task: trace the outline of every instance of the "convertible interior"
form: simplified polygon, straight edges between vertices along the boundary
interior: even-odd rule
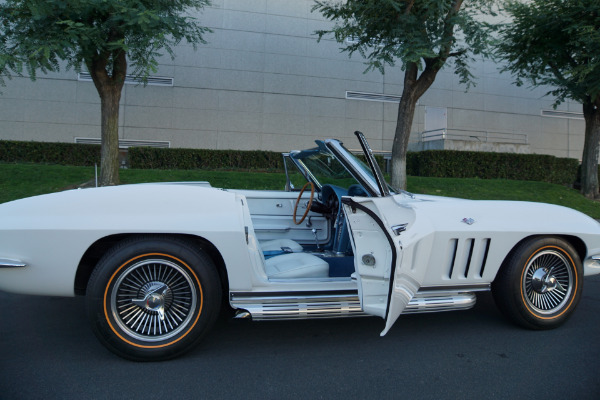
[[[319,146],[314,149],[284,154],[287,178],[286,191],[236,191],[246,196],[251,222],[248,235],[257,241],[266,274],[270,280],[285,279],[315,278],[320,279],[325,278],[347,280],[354,271],[354,259],[347,225],[341,205],[341,196],[368,196],[367,192],[327,148],[322,143],[316,142]]]

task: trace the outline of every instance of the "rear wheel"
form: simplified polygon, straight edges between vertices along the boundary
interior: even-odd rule
[[[569,243],[558,237],[530,238],[521,244],[507,257],[491,287],[495,301],[501,311],[515,323],[530,329],[553,329],[566,321],[575,309],[580,299],[583,281],[582,264],[576,251]]]
[[[152,361],[168,359],[180,355],[198,344],[202,337],[210,328],[218,315],[221,299],[221,287],[215,266],[209,256],[186,241],[169,237],[140,237],[127,240],[113,248],[100,261],[90,279],[87,291],[87,310],[94,333],[107,348],[121,357],[139,361]]]

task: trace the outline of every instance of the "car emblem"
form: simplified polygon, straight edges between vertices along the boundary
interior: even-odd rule
[[[468,224],[466,225],[471,225],[476,222],[475,221],[475,220],[471,218],[464,218],[463,217],[462,222]]]

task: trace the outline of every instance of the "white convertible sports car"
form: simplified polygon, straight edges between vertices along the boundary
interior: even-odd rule
[[[67,191],[0,204],[0,289],[9,292],[50,296],[85,295],[91,327],[101,342],[114,353],[131,360],[160,360],[178,356],[198,343],[221,311],[232,308],[236,317],[263,320],[343,317],[375,315],[385,319],[384,335],[401,314],[468,309],[474,305],[477,291],[492,290],[499,309],[514,322],[530,329],[556,328],[572,314],[582,294],[583,276],[600,273],[600,223],[576,211],[548,204],[500,201],[477,201],[416,195],[389,188],[361,132],[356,132],[368,163],[361,162],[337,140],[317,141],[317,148],[284,154],[288,179],[285,191],[224,190],[211,187],[207,182],[131,185]],[[305,186],[298,192],[293,184]]]

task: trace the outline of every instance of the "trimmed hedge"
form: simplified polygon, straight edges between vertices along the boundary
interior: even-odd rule
[[[54,164],[81,166],[92,166],[100,163],[101,158],[100,145],[65,143],[37,142],[31,142],[0,140],[0,161],[4,162],[19,163],[24,162]]]
[[[547,155],[437,150],[418,152],[409,152],[407,156],[407,174],[413,176],[529,180],[571,185],[576,182],[579,166],[578,160]],[[250,151],[133,147],[128,150],[129,167],[140,169],[205,169],[209,170],[230,169],[280,172],[284,170],[281,153],[266,151]],[[100,164],[100,146],[68,143],[28,142],[0,140],[0,162],[26,162],[86,166],[92,166],[96,163]],[[383,171],[384,158],[380,156],[376,157]]]
[[[281,172],[284,168],[281,153],[265,151],[208,150],[201,149],[162,148],[134,147],[129,149],[128,155],[130,168],[147,169],[209,169],[213,170],[224,169],[233,169],[275,171]]]
[[[495,179],[528,180],[570,185],[575,182],[579,165],[578,160],[567,158],[558,158],[550,155],[503,153],[475,152],[469,151],[432,150],[434,151],[413,152],[409,153],[407,159],[407,174],[417,176]]]

